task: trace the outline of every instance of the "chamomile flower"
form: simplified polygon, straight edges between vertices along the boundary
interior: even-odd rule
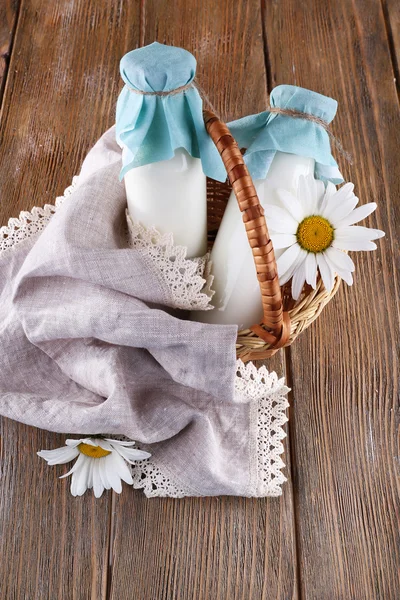
[[[122,480],[129,484],[133,483],[131,473],[127,463],[133,464],[136,460],[148,459],[151,455],[147,452],[132,448],[135,442],[122,441],[105,438],[85,438],[81,439],[67,439],[64,447],[51,450],[42,450],[36,454],[45,459],[49,465],[65,464],[77,458],[71,470],[60,478],[72,475],[71,486],[71,492],[73,496],[82,496],[87,489],[93,488],[95,497],[99,498],[105,489],[113,489],[117,494],[122,492]]]
[[[277,265],[280,284],[283,285],[292,278],[292,297],[298,299],[306,282],[315,289],[319,271],[326,290],[332,291],[336,273],[350,286],[353,282],[352,273],[356,267],[346,251],[375,250],[377,245],[373,241],[385,235],[383,231],[354,225],[375,211],[377,205],[373,202],[356,208],[359,199],[353,194],[354,184],[347,183],[337,190],[332,183],[328,183],[326,190],[322,181],[310,177],[300,177],[297,196],[286,190],[277,190],[279,205],[266,205],[265,211],[268,227],[277,257]]]

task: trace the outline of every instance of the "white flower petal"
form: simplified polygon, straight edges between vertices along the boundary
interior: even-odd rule
[[[276,250],[290,247],[291,246],[296,243],[296,236],[292,234],[285,234],[277,233],[275,234],[271,234],[271,239],[273,244],[274,250]]]
[[[290,266],[286,272],[280,277],[279,278],[280,283],[281,287],[283,285],[290,280],[297,268],[305,259],[307,255],[306,251],[300,248],[300,250],[299,254],[296,259]]]
[[[383,231],[365,227],[363,226],[355,226],[341,227],[335,230],[335,240],[358,241],[358,240],[367,241],[378,239],[384,236],[385,234]]]
[[[133,482],[131,471],[122,457],[121,455],[115,454],[114,457],[114,462],[117,474],[122,480],[128,484],[132,484]]]
[[[123,447],[119,447],[116,451],[127,461],[132,464],[138,460],[142,460],[150,458],[151,454],[145,451],[140,450],[136,449]]]
[[[307,176],[307,182],[309,186],[309,196],[308,200],[309,204],[309,215],[313,215],[317,213],[319,203],[325,192],[325,187],[322,181],[316,179],[312,176]]]
[[[68,446],[75,447],[79,445],[81,443],[85,441],[84,439],[67,439],[65,442],[66,445]]]
[[[90,437],[82,439],[82,443],[83,443],[94,446],[98,446],[101,440],[96,438],[91,438]]]
[[[338,228],[346,226],[350,226],[364,219],[377,209],[377,203],[369,203],[354,209],[349,215],[345,217],[341,220],[336,223]]]
[[[325,257],[329,259],[334,269],[338,269],[345,270],[351,272],[355,271],[355,265],[351,258],[343,251],[338,249],[331,246],[324,253]]]
[[[316,257],[318,266],[326,291],[330,292],[332,290],[334,283],[334,275],[330,266],[327,262],[323,254],[317,254]]]
[[[264,206],[266,222],[269,229],[277,233],[294,234],[296,233],[298,226],[298,222],[284,209],[277,206],[268,205]]]
[[[280,285],[281,286],[285,285],[291,278],[295,269],[294,266],[293,267],[289,269],[286,273],[279,277],[279,281]]]
[[[105,462],[105,470],[106,468],[108,482],[109,482],[111,487],[116,493],[120,494],[122,491],[122,486],[121,479],[118,473],[118,459],[122,461],[124,460],[120,456],[114,452],[107,456]]]
[[[312,184],[314,177],[308,177],[300,176],[298,183],[298,198],[300,203],[304,211],[306,217],[312,214],[312,208],[316,202],[316,199],[314,198],[315,190]]]
[[[78,470],[82,469],[83,464],[88,457],[82,454],[79,454],[78,458],[71,469],[65,474],[61,476],[60,475],[60,479],[66,478],[67,477]]]
[[[95,459],[99,462],[99,472],[100,476],[103,486],[107,490],[111,488],[111,485],[108,479],[106,465],[106,461],[107,457],[103,457],[99,459]]]
[[[341,220],[349,216],[352,212],[358,201],[355,196],[353,198],[347,199],[342,202],[339,206],[328,205],[328,207],[325,211],[325,215],[324,216],[333,226],[335,228],[337,227]]]
[[[73,467],[65,474],[59,477],[61,479],[65,478],[71,475],[75,472],[76,468],[75,470],[75,466],[76,462]]]
[[[118,440],[107,438],[104,439],[109,442],[110,442],[111,445],[115,447],[124,446],[133,446],[137,443],[134,441],[130,441]]]
[[[66,446],[52,450],[41,450],[36,454],[47,461],[48,465],[65,464],[71,461],[79,455],[79,451],[75,448]]]
[[[287,249],[277,260],[277,265],[279,277],[280,278],[285,275],[286,271],[291,267],[296,260],[302,250],[298,244],[294,244],[294,245]]]
[[[324,257],[328,265],[332,272],[332,273],[336,274],[344,280],[348,285],[352,285],[353,283],[353,279],[352,274],[349,270],[338,267],[331,261],[329,257],[327,252],[325,250],[324,255]],[[339,253],[340,251],[335,250]]]
[[[353,284],[353,277],[351,272],[345,270],[337,269],[336,270],[337,275],[347,283],[347,285],[352,286]]]
[[[350,182],[347,182],[337,189],[336,190],[334,194],[332,194],[332,198],[334,196],[339,204],[347,198],[349,197],[353,197],[354,195],[354,184]]]
[[[354,187],[352,183],[348,183],[343,186],[339,189],[331,196],[327,200],[323,211],[321,215],[328,219],[344,206],[346,207],[347,214],[354,209],[358,202],[358,198],[354,195],[353,191]]]
[[[359,241],[335,240],[332,243],[332,247],[342,250],[349,251],[370,251],[378,249],[374,242],[366,241],[359,240]]]
[[[89,463],[89,468],[87,476],[87,487],[88,489],[92,489],[93,485],[93,472],[95,461],[96,460],[90,460]]]
[[[99,464],[100,460],[98,459],[93,461],[93,488],[94,494],[96,498],[100,498],[105,488],[104,488],[101,477],[100,478]]]
[[[303,207],[299,201],[296,196],[286,190],[282,189],[277,189],[276,192],[279,198],[280,202],[289,214],[299,223],[303,220],[305,216],[305,212]]]
[[[113,451],[113,447],[112,446],[107,440],[103,439],[96,439],[95,442],[96,442],[95,445],[100,447],[107,451],[111,452]]]
[[[278,249],[274,248],[275,259],[277,260],[283,253],[286,249]]]
[[[73,473],[72,477],[71,486],[71,492],[73,496],[82,496],[88,488],[87,483],[88,479],[88,475],[90,467],[90,463],[94,460],[88,457],[84,457],[87,459],[82,463],[82,467],[80,469]]]
[[[316,256],[312,253],[308,253],[305,262],[305,274],[306,282],[310,285],[315,289],[316,288],[317,266]]]
[[[72,496],[76,497],[77,495],[77,483],[78,481],[77,474],[75,471],[72,475],[71,482],[70,491]]]
[[[297,300],[299,298],[305,283],[306,276],[306,272],[305,265],[306,260],[305,258],[296,269],[293,275],[292,284],[292,289],[291,287],[292,295],[293,299]]]
[[[318,212],[318,208],[323,199],[325,195],[325,187],[324,183],[320,180],[319,179],[315,179],[316,191],[315,198],[316,200],[313,207],[313,213],[317,213]]]
[[[332,195],[336,193],[336,188],[334,184],[330,182],[328,182],[325,191],[324,195],[321,198],[318,205],[318,212],[322,215]]]

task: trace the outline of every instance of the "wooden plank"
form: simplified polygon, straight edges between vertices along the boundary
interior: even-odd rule
[[[0,101],[2,97],[5,85],[12,46],[15,30],[18,18],[18,13],[20,1],[18,0],[5,0],[0,5]]]
[[[136,491],[133,498],[126,493],[116,500],[114,551],[111,599],[129,600],[131,594],[146,600],[156,598],[160,600],[199,600],[228,598],[232,600],[246,599],[295,598],[295,565],[293,556],[291,523],[292,523],[290,487],[286,485],[283,499],[256,500],[228,497],[196,499],[146,499],[141,492]]]
[[[116,3],[112,0],[77,2],[66,0],[47,3],[40,0],[26,0],[21,3],[19,22],[10,66],[1,122],[0,167],[0,221],[3,225],[10,216],[18,216],[20,210],[53,202],[76,174],[84,155],[97,138],[114,120],[115,102],[119,87],[119,57],[139,42],[139,3]],[[55,599],[98,600],[106,597],[111,496],[107,495],[98,502],[90,496],[75,500],[69,493],[69,483],[56,479],[67,467],[49,467],[35,455],[38,449],[56,447],[62,443],[63,437],[26,427],[8,420],[3,420],[0,500],[1,554],[0,569],[0,597],[5,599],[24,598],[39,600]]]
[[[385,22],[389,48],[392,61],[393,72],[399,97],[400,97],[400,3],[396,0],[381,0]]]
[[[286,474],[289,478],[281,498],[249,499],[231,497],[175,499],[146,499],[141,491],[134,491],[133,496],[125,493],[115,499],[112,561],[111,600],[128,600],[132,595],[145,600],[193,600],[224,599],[235,600],[297,598],[297,575],[293,523],[293,505],[289,450],[285,444]],[[274,358],[269,365],[270,369],[282,369],[282,362]]]
[[[0,223],[4,223],[9,216],[18,216],[20,210],[50,202],[68,186],[72,178],[79,170],[81,162],[90,147],[107,127],[115,121],[115,104],[120,86],[119,59],[128,49],[139,45],[139,2],[127,3],[123,6],[111,0],[103,2],[72,2],[65,0],[53,3],[44,3],[39,0],[27,1],[21,3],[19,29],[16,41],[18,51],[14,52],[9,75],[9,83],[2,116],[0,138],[1,143],[0,156],[3,172],[0,181]]]
[[[398,314],[400,182],[396,157],[399,146],[399,112],[381,3],[371,0],[324,2],[284,0],[268,5],[265,14],[265,29],[270,48],[271,74],[274,83],[298,84],[339,99],[339,114],[333,129],[354,157],[354,166],[342,163],[346,180],[353,180],[362,202],[377,201],[378,211],[367,224],[385,229],[387,234],[376,253],[354,256],[357,268],[354,288],[347,289],[345,284],[315,325],[296,342],[291,351],[294,406],[292,411],[291,434],[301,594],[307,600],[366,599],[394,599],[399,597],[399,456],[396,436],[399,424],[398,367],[399,329]]]
[[[294,541],[290,463],[285,473],[289,477],[282,499],[253,500],[236,498],[146,499],[141,492],[134,492],[133,500],[128,493],[116,499],[111,596],[113,600],[127,600],[131,598],[169,600],[276,599],[297,598],[295,545]],[[159,42],[182,46],[193,52],[198,61],[198,80],[222,118],[229,120],[249,112],[263,110],[266,98],[266,82],[259,3],[254,0],[244,3],[231,2],[219,3],[208,1],[197,3],[183,1],[163,3],[145,0],[145,30],[144,43]],[[283,375],[284,365],[282,356],[276,356],[267,366]],[[289,463],[289,453],[286,447],[285,462]]]
[[[66,471],[64,467],[48,467],[44,461],[36,456],[36,450],[62,446],[65,437],[25,426],[2,418],[1,452],[0,525],[0,554],[2,558],[0,569],[0,597],[6,599],[28,598],[37,600],[70,598],[76,600],[95,598],[99,599],[105,598],[108,556],[110,498],[106,495],[97,502],[90,493],[81,498],[71,498],[68,481],[56,478]]]

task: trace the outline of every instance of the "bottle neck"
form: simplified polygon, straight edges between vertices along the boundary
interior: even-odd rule
[[[315,163],[314,159],[302,156],[277,151],[267,175],[266,180],[275,187],[285,187],[289,186],[297,189],[298,181],[300,176],[314,175]]]
[[[277,151],[273,159],[265,179],[256,181],[255,185],[262,205],[267,204],[275,204],[279,203],[275,193],[277,189],[282,188],[297,195],[298,184],[300,176],[314,176],[315,163],[314,159],[293,154],[285,153]]]

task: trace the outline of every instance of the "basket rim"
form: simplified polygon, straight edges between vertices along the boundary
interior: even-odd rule
[[[330,293],[326,290],[320,277],[318,278],[316,290],[307,285],[303,288],[303,292],[300,298],[292,308],[288,310],[291,320],[291,327],[290,336],[284,347],[290,346],[300,334],[312,324],[320,315],[325,307],[332,299],[338,291],[342,281],[340,277],[336,275],[334,285]],[[237,358],[241,358],[245,362],[252,360],[261,360],[272,356],[279,350],[272,347],[255,336],[251,329],[238,330],[236,348],[237,354]]]

